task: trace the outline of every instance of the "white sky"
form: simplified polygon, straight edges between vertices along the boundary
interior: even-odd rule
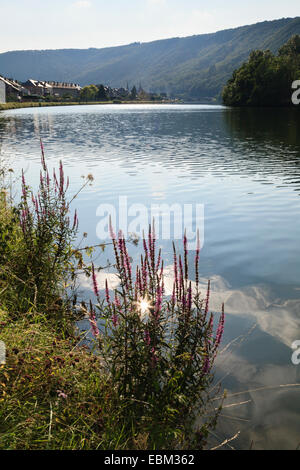
[[[165,38],[206,33],[266,20],[300,16],[300,0],[252,0],[244,3],[239,0],[216,0],[212,1],[194,0],[51,0],[0,0],[0,52],[11,50],[105,47],[126,44],[137,41],[144,42]]]

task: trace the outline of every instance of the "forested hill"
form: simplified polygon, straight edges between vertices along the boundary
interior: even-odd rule
[[[142,84],[143,88],[150,91],[165,92],[181,97],[199,99],[217,96],[235,69],[248,59],[249,53],[255,49],[269,49],[275,53],[293,34],[300,34],[300,17],[264,22],[209,34],[199,35],[183,38],[175,38],[147,43],[136,43],[124,46],[100,49],[71,49],[32,51],[16,51],[0,54],[0,74],[23,81],[29,78],[70,82],[75,82],[82,85],[103,83],[114,87],[125,86],[128,82],[130,86]]]

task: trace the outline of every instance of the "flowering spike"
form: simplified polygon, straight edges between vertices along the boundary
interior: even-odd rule
[[[205,317],[207,316],[209,309],[210,292],[210,287],[211,283],[209,279],[208,284],[207,293],[205,307]]]
[[[99,296],[99,292],[96,276],[94,264],[92,262],[92,274],[93,288],[94,292],[97,297]]]
[[[184,237],[184,243],[183,241],[184,247],[184,263],[185,281],[189,280],[188,279],[188,257],[187,240],[186,232],[185,230]]]
[[[105,281],[105,289],[106,301],[109,305],[110,303],[110,298],[108,284],[107,278]]]
[[[112,224],[111,215],[109,217],[109,228],[110,236],[112,240],[116,240],[116,236],[114,232]]]
[[[148,330],[147,329],[144,333],[144,340],[147,346],[150,346],[151,342],[151,339],[150,334]]]
[[[62,161],[60,161],[59,166],[60,164],[60,169],[59,167],[60,173],[60,181],[59,186],[60,196],[63,197],[64,193],[64,174]]]
[[[222,311],[218,326],[216,336],[215,345],[215,349],[217,349],[221,342],[224,330],[225,318],[224,304],[222,304]]]
[[[93,308],[91,302],[90,304],[89,317],[89,321],[91,326],[92,332],[95,338],[99,338],[98,337],[100,333],[97,324],[95,312]]]
[[[115,312],[115,307],[113,307],[114,311],[113,315],[112,316],[112,322],[114,327],[116,328],[118,325],[118,317],[116,313]]]
[[[197,246],[195,258],[195,265],[196,281],[196,285],[198,289],[199,281],[199,267],[200,249],[200,245],[199,228],[197,231]]]
[[[47,169],[45,161],[44,147],[43,144],[42,139],[40,139],[41,155],[41,159],[43,170],[46,171]]]

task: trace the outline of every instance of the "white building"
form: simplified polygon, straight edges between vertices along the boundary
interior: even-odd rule
[[[1,76],[0,78],[0,104],[2,103],[6,103],[6,86],[5,82],[1,79]]]
[[[3,95],[3,91],[1,93],[0,97],[1,97],[4,103],[5,103],[8,96],[15,98],[15,101],[17,101],[22,92],[22,86],[17,82],[11,79],[7,79],[6,77],[0,76],[0,80],[1,86],[0,84],[1,90],[3,90],[3,86],[4,84],[4,97]],[[1,103],[1,98],[0,101]]]

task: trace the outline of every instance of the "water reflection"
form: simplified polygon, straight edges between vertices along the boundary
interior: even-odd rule
[[[282,184],[292,184],[298,192],[300,189],[300,137],[299,133],[300,117],[300,113],[298,109],[274,109],[267,108],[259,110],[256,109],[232,109],[230,112],[224,113],[224,121],[234,143],[236,153],[239,163],[243,159],[246,172],[261,174],[262,180],[267,177],[266,181],[270,179],[269,176],[277,175],[283,178]]]
[[[210,446],[216,445],[235,433],[240,432],[239,438],[231,445],[235,448],[248,449],[252,441],[255,449],[296,449],[299,442],[300,424],[300,370],[291,363],[292,350],[291,345],[300,329],[299,319],[300,299],[279,300],[268,286],[248,286],[242,289],[233,289],[226,280],[219,275],[211,276],[211,297],[210,306],[212,311],[219,312],[221,304],[225,301],[227,315],[224,341],[216,363],[216,381],[212,388],[216,388],[220,382],[228,394],[215,436],[210,439]],[[103,271],[96,275],[100,289],[104,290],[106,278],[111,290],[116,289],[120,283],[116,274]],[[164,279],[166,295],[172,295],[174,276],[174,267],[170,265],[164,270]],[[92,281],[86,278],[80,283],[87,290],[86,294],[92,296]],[[200,278],[200,288],[205,296],[207,279]],[[88,329],[88,324],[84,321],[81,326]],[[193,290],[196,285],[192,280]],[[292,386],[299,383],[299,387]]]
[[[0,154],[1,152],[2,141],[5,134],[6,124],[7,126],[7,119],[3,118],[0,115]]]
[[[242,320],[246,318],[248,324],[255,324],[261,331],[274,338],[283,345],[287,346],[290,350],[292,344],[295,340],[295,334],[300,331],[300,320],[299,316],[300,308],[300,299],[291,299],[283,300],[274,295],[270,287],[260,285],[256,285],[247,286],[242,289],[237,289],[231,288],[229,283],[221,276],[217,275],[210,276],[211,284],[211,292],[210,307],[212,311],[219,312],[224,301],[227,313],[231,317],[236,316]],[[107,279],[109,289],[114,291],[119,285],[119,277],[114,273],[102,271],[96,275],[100,291],[104,290]],[[165,292],[166,296],[171,296],[173,291],[174,277],[174,267],[171,265],[164,268],[164,278]],[[92,293],[93,289],[92,280],[83,276],[80,283],[81,287]],[[200,278],[200,291],[206,293],[208,279]],[[192,289],[196,293],[196,287],[195,282],[191,280]]]
[[[300,156],[300,137],[298,131],[300,113],[296,110],[283,109],[241,110],[221,108],[214,109],[177,107],[159,108],[155,106],[143,108],[134,105],[128,109],[121,106],[83,107],[65,109],[59,108],[31,110],[16,110],[4,114],[7,129],[0,129],[0,135],[5,142],[5,154],[17,152],[22,141],[22,155],[30,154],[33,159],[39,160],[38,146],[33,146],[33,135],[37,140],[42,137],[48,153],[51,157],[68,159],[68,163],[74,163],[85,156],[85,162],[92,167],[101,162],[118,162],[131,176],[140,173],[146,165],[159,165],[176,173],[181,178],[204,178],[209,174],[222,178],[237,174],[250,177],[257,181],[273,184],[293,184],[298,192],[300,188],[299,160]]]
[[[236,108],[224,113],[225,122],[228,127],[230,135],[234,138],[238,138],[244,142],[254,142],[263,146],[270,145],[276,145],[282,147],[294,147],[294,149],[300,151],[299,129],[300,121],[300,114],[298,109],[294,108],[283,109],[277,108],[263,108],[259,110],[251,108],[245,109]]]

